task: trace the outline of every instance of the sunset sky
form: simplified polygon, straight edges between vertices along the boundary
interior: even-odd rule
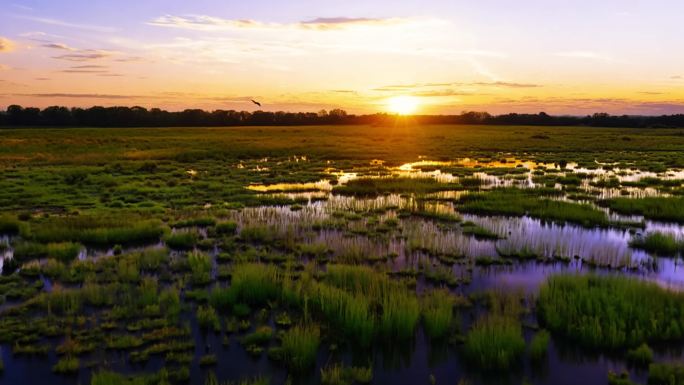
[[[311,0],[307,1],[131,0],[3,0],[0,10],[0,110],[11,104],[38,106],[138,105],[176,110],[188,108],[255,110],[251,98],[261,101],[264,110],[315,111],[340,107],[354,113],[386,112],[391,98],[408,97],[419,104],[417,113],[459,113],[466,110],[505,112],[540,112],[577,115],[604,111],[617,114],[659,114],[684,113],[684,1],[678,0],[518,0],[466,0],[366,1]]]

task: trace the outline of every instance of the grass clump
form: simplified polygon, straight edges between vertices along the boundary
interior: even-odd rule
[[[653,362],[654,354],[651,348],[647,344],[643,343],[638,348],[628,350],[626,357],[628,361],[633,364],[638,365],[645,366]]]
[[[335,364],[320,369],[321,377],[321,385],[349,385],[356,382],[362,384],[370,383],[373,378],[373,374],[372,367],[349,367],[339,364]]]
[[[216,225],[216,220],[211,217],[198,217],[196,218],[191,218],[178,221],[173,223],[172,227],[176,228],[199,227],[207,227]]]
[[[649,365],[648,385],[684,385],[684,364],[678,363],[654,363]]]
[[[454,299],[448,291],[444,290],[434,290],[422,298],[422,318],[426,334],[433,339],[443,338],[448,334],[453,322],[453,315]]]
[[[257,305],[264,304],[269,300],[277,298],[280,292],[280,274],[275,266],[253,263],[236,265],[233,271],[232,280],[229,293],[235,300],[252,305]]]
[[[135,220],[131,218],[113,218],[89,216],[78,216],[52,219],[32,225],[28,234],[23,234],[26,238],[45,243],[58,242],[78,242],[99,247],[104,247],[118,245],[124,246],[148,243],[157,241],[163,233],[164,228],[161,222],[157,220]]]
[[[215,225],[214,229],[215,229],[216,234],[221,235],[232,235],[236,233],[237,231],[238,226],[236,222],[231,221],[227,221],[225,222],[221,222]]]
[[[199,306],[196,312],[196,317],[199,325],[202,329],[207,330],[212,330],[216,332],[220,331],[220,323],[219,318],[214,308],[210,306]]]
[[[76,357],[63,357],[52,367],[52,371],[59,374],[72,374],[78,372],[79,368],[79,359]]]
[[[490,370],[504,370],[508,369],[521,357],[525,350],[525,341],[522,334],[522,329],[518,320],[512,318],[499,315],[487,316],[479,320],[467,335],[465,341],[464,349],[467,359],[480,368]]]
[[[273,338],[274,332],[272,328],[268,326],[259,326],[253,333],[249,334],[242,338],[242,344],[246,346],[253,345],[262,345],[267,343]]]
[[[459,210],[463,212],[484,215],[498,215],[521,216],[527,215],[534,218],[551,221],[575,223],[586,227],[599,226],[610,226],[610,220],[604,212],[595,208],[588,204],[579,204],[545,198],[546,190],[540,192],[533,189],[525,190],[514,188],[504,188],[485,192],[465,195],[461,198]]]
[[[641,215],[648,219],[684,223],[684,197],[646,197],[637,199],[629,198],[615,198],[602,201],[601,203],[617,213],[629,215]]]
[[[167,384],[169,379],[169,374],[164,370],[163,370],[156,374],[125,375],[109,371],[102,371],[94,372],[91,378],[90,385],[156,385]]]
[[[169,234],[164,237],[164,241],[167,246],[173,249],[180,250],[185,250],[193,248],[198,241],[199,237],[197,231],[177,231]]]
[[[604,348],[613,348],[634,347],[646,342],[681,340],[684,336],[684,294],[668,291],[655,284],[626,277],[612,276],[598,276],[558,275],[550,278],[541,288],[538,303],[538,314],[541,321],[553,332],[564,335],[587,347]]]
[[[533,361],[538,362],[545,358],[548,350],[548,346],[550,338],[549,332],[545,330],[541,330],[535,334],[530,343],[529,350],[530,357]]]
[[[211,274],[213,263],[210,256],[201,252],[196,251],[188,253],[188,264],[191,270],[191,280],[194,285],[207,285],[211,280]]]
[[[642,236],[633,238],[629,243],[630,247],[641,249],[645,250],[649,252],[664,256],[675,256],[684,251],[684,241],[678,240],[674,235],[661,233],[662,232],[652,232]]]
[[[47,257],[51,257],[64,262],[68,262],[74,260],[79,254],[83,246],[79,243],[67,242],[61,243],[49,243],[47,246]]]
[[[283,356],[290,369],[297,371],[302,371],[314,365],[317,353],[320,343],[320,328],[316,325],[296,325],[284,333],[282,340],[282,350]]]
[[[460,185],[440,182],[433,178],[385,177],[387,178],[371,178],[366,177],[351,180],[344,185],[334,187],[332,192],[343,195],[367,196],[389,194],[423,194],[441,191],[458,189]]]
[[[6,215],[0,215],[0,234],[7,234],[11,235],[18,234],[20,231],[21,225],[20,221],[16,218]]]
[[[414,293],[402,284],[391,280],[386,274],[377,272],[365,266],[330,265],[324,281],[351,294],[351,298],[340,293],[338,298],[330,298],[333,304],[341,300],[348,308],[344,311],[351,311],[357,318],[349,319],[349,314],[338,314],[336,318],[347,326],[362,333],[365,339],[365,333],[374,332],[383,337],[393,337],[401,339],[406,339],[414,335],[415,328],[420,318],[420,305]],[[373,313],[370,309],[379,309],[377,313]],[[334,291],[328,294],[335,296]],[[373,319],[378,321],[373,325]],[[328,303],[322,305],[327,307]]]

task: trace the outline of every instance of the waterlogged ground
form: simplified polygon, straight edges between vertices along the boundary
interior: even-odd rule
[[[0,221],[0,313],[0,342],[3,384],[87,384],[104,371],[137,376],[164,372],[171,383],[203,384],[210,373],[222,381],[264,377],[274,384],[362,383],[391,384],[469,383],[474,384],[608,384],[608,372],[625,372],[635,383],[657,383],[651,369],[628,360],[625,347],[589,347],[554,329],[541,357],[534,356],[535,341],[547,326],[538,315],[537,296],[552,275],[567,274],[632,277],[672,292],[683,291],[684,217],[681,213],[684,176],[677,132],[599,131],[597,141],[619,137],[627,151],[593,149],[586,128],[511,128],[462,139],[478,150],[463,149],[451,143],[454,133],[442,127],[417,134],[420,149],[436,149],[443,140],[449,152],[413,154],[391,134],[388,140],[372,131],[367,142],[327,132],[308,137],[291,128],[278,135],[298,145],[271,148],[258,142],[263,132],[225,133],[245,146],[239,152],[213,157],[195,147],[184,153],[178,149],[188,139],[180,129],[172,139],[157,136],[133,145],[126,141],[140,133],[133,131],[118,144],[110,138],[99,144],[112,159],[82,151],[76,166],[51,149],[54,143],[71,139],[70,132],[41,130],[52,141],[36,144],[43,152],[28,151],[20,145],[0,155],[3,165],[0,199],[7,209]],[[318,284],[342,287],[326,273],[340,266],[368,267],[376,279],[391,279],[420,305],[410,338],[381,334],[369,344],[362,343],[316,299]],[[474,362],[468,339],[480,322],[500,315],[520,330],[526,346],[507,362],[494,368]],[[278,293],[257,301],[248,293],[227,294],[227,308],[217,292],[230,291],[245,266],[276,266]],[[305,325],[320,332],[312,363],[300,368],[287,352],[287,334]],[[440,289],[448,291],[448,320],[439,336],[426,328],[428,295]],[[669,331],[667,338],[648,340],[655,363],[684,361],[681,335]],[[522,135],[524,151],[513,151],[508,141],[489,151],[480,140],[512,133]],[[9,132],[18,144],[37,134],[28,129]],[[256,343],[244,342],[264,326],[271,332]],[[370,150],[360,157],[343,146],[356,140],[359,147]],[[284,297],[291,281],[299,290],[290,303]],[[369,308],[380,320],[390,307],[381,301],[379,309]],[[555,142],[572,136],[570,129],[578,130],[576,142]],[[305,153],[306,141],[316,142],[316,149]],[[216,139],[220,132],[204,132]]]

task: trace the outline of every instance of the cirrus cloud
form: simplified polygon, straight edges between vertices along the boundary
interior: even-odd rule
[[[181,16],[167,15],[163,15],[152,20],[147,24],[155,26],[181,29],[205,31],[224,31],[248,29],[277,30],[330,30],[343,29],[356,26],[379,26],[391,24],[401,24],[409,21],[408,19],[390,18],[364,18],[342,17],[332,17],[328,18],[322,17],[309,20],[292,23],[270,23],[247,19],[229,19],[204,15],[185,15]]]
[[[0,37],[0,52],[8,52],[13,51],[15,47],[15,43],[12,41],[6,38],[2,37]]]

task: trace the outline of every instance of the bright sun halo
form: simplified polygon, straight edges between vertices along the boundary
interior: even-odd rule
[[[388,111],[394,113],[402,115],[408,115],[414,113],[417,109],[419,105],[419,102],[417,98],[412,96],[407,96],[397,96],[390,98],[386,101]]]

